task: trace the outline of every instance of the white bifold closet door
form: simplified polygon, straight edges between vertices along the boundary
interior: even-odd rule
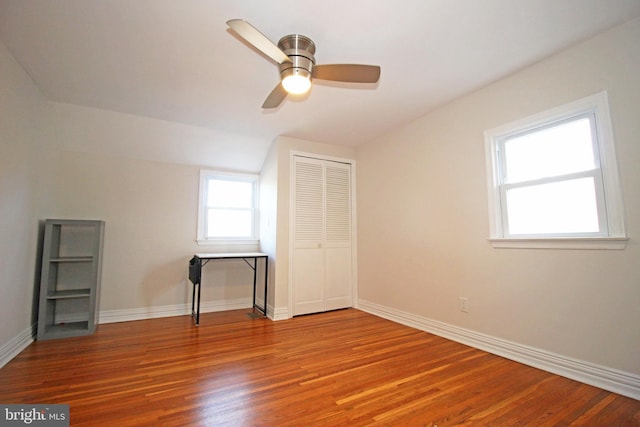
[[[298,156],[294,156],[293,197],[293,219],[292,286],[293,315],[298,315],[325,311],[352,306],[352,198],[351,164]]]

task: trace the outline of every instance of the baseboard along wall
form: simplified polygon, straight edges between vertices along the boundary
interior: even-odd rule
[[[184,304],[180,304],[161,306],[116,310],[101,310],[99,313],[99,323],[102,324],[146,319],[187,315],[191,315],[191,302]],[[202,301],[200,307],[200,313],[216,312],[221,311],[243,309],[252,307],[252,299],[248,298],[218,301]]]
[[[533,367],[635,399],[640,401],[640,375],[635,374],[587,362],[483,334],[467,329],[423,317],[360,299],[357,303],[356,307],[361,310],[377,316],[452,340]]]
[[[37,324],[35,323],[25,329],[0,347],[0,369],[32,343],[36,334]]]

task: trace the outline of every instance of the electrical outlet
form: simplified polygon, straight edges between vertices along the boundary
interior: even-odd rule
[[[469,301],[467,297],[461,297],[459,298],[460,304],[460,311],[463,312],[468,313],[469,311]]]

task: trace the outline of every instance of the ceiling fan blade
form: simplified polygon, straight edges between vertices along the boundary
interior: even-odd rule
[[[245,40],[256,48],[279,64],[292,61],[287,55],[265,36],[249,23],[240,19],[235,19],[227,21],[227,25]]]
[[[380,67],[371,65],[349,64],[329,64],[327,65],[318,65],[313,68],[313,77],[317,79],[334,81],[358,83],[375,83],[379,80],[380,72]]]
[[[277,83],[279,84],[276,86],[265,100],[262,106],[263,109],[268,109],[277,108],[284,100],[287,97],[288,93],[284,88],[281,83]]]

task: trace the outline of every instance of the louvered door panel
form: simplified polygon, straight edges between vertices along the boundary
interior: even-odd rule
[[[342,163],[329,162],[326,168],[326,240],[329,242],[350,242],[351,236],[351,225],[350,166]]]
[[[298,315],[348,307],[352,306],[352,264],[351,243],[352,237],[351,172],[349,164],[295,156],[294,160],[293,217],[293,250],[291,262],[293,315]]]
[[[323,311],[323,251],[322,244],[324,232],[324,193],[323,186],[324,174],[322,162],[311,159],[301,158],[294,161],[294,249],[292,263],[292,288],[293,314],[297,315]]]
[[[325,162],[325,225],[324,256],[325,264],[323,296],[324,310],[330,310],[352,306],[351,273],[351,185],[350,180],[351,176],[350,165],[336,162]]]
[[[307,161],[296,161],[295,166],[295,238],[296,242],[301,242],[305,241],[309,242],[320,243],[323,237],[323,165],[320,163],[310,163]]]

